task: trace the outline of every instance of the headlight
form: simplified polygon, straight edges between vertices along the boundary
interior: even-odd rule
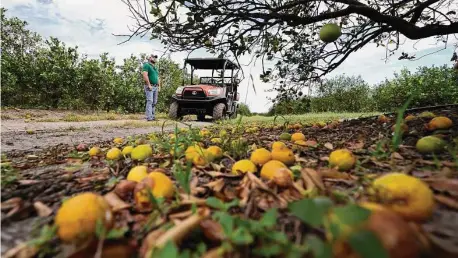
[[[182,90],[183,92],[184,87],[178,87],[175,92],[176,95],[182,95]]]
[[[209,91],[208,89],[208,94],[211,95],[216,96],[221,94],[222,93],[222,89],[210,89]]]

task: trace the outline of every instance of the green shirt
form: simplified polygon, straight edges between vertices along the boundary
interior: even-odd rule
[[[158,76],[158,72],[156,68],[149,63],[147,62],[143,64],[143,66],[142,71],[146,71],[148,73],[148,77],[151,84],[153,85],[158,84],[159,81]]]

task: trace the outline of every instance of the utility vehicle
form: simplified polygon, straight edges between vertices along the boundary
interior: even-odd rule
[[[189,64],[191,68],[191,77],[190,84],[186,85],[183,78],[183,86],[177,88],[176,92],[172,97],[169,109],[169,117],[173,119],[180,119],[186,115],[196,115],[199,121],[204,121],[207,115],[212,116],[213,120],[218,120],[228,118],[235,118],[237,114],[238,101],[240,96],[237,91],[240,81],[237,77],[240,67],[236,64],[228,59],[224,58],[187,58],[184,62],[184,72]],[[197,82],[193,79],[195,70],[211,70],[211,76],[200,77]],[[230,72],[230,77],[225,75]]]

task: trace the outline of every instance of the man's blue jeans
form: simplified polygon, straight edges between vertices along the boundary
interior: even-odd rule
[[[154,120],[155,118],[155,105],[157,104],[158,96],[158,87],[156,86],[152,86],[152,88],[150,91],[147,85],[145,85],[144,88],[146,99],[146,109],[145,113],[147,121],[148,120]]]

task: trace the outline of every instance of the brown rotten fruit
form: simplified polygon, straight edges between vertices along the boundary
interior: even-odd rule
[[[382,245],[387,252],[390,258],[402,258],[419,257],[422,247],[422,245],[415,233],[406,221],[402,219],[399,215],[392,211],[387,209],[382,206],[375,203],[362,203],[359,205],[365,208],[371,210],[371,214],[369,218],[360,228],[348,231],[350,234],[359,229],[370,230],[379,239]],[[349,235],[348,234],[337,240],[333,246],[334,257],[339,258],[357,258],[361,257],[351,248],[348,242]]]

